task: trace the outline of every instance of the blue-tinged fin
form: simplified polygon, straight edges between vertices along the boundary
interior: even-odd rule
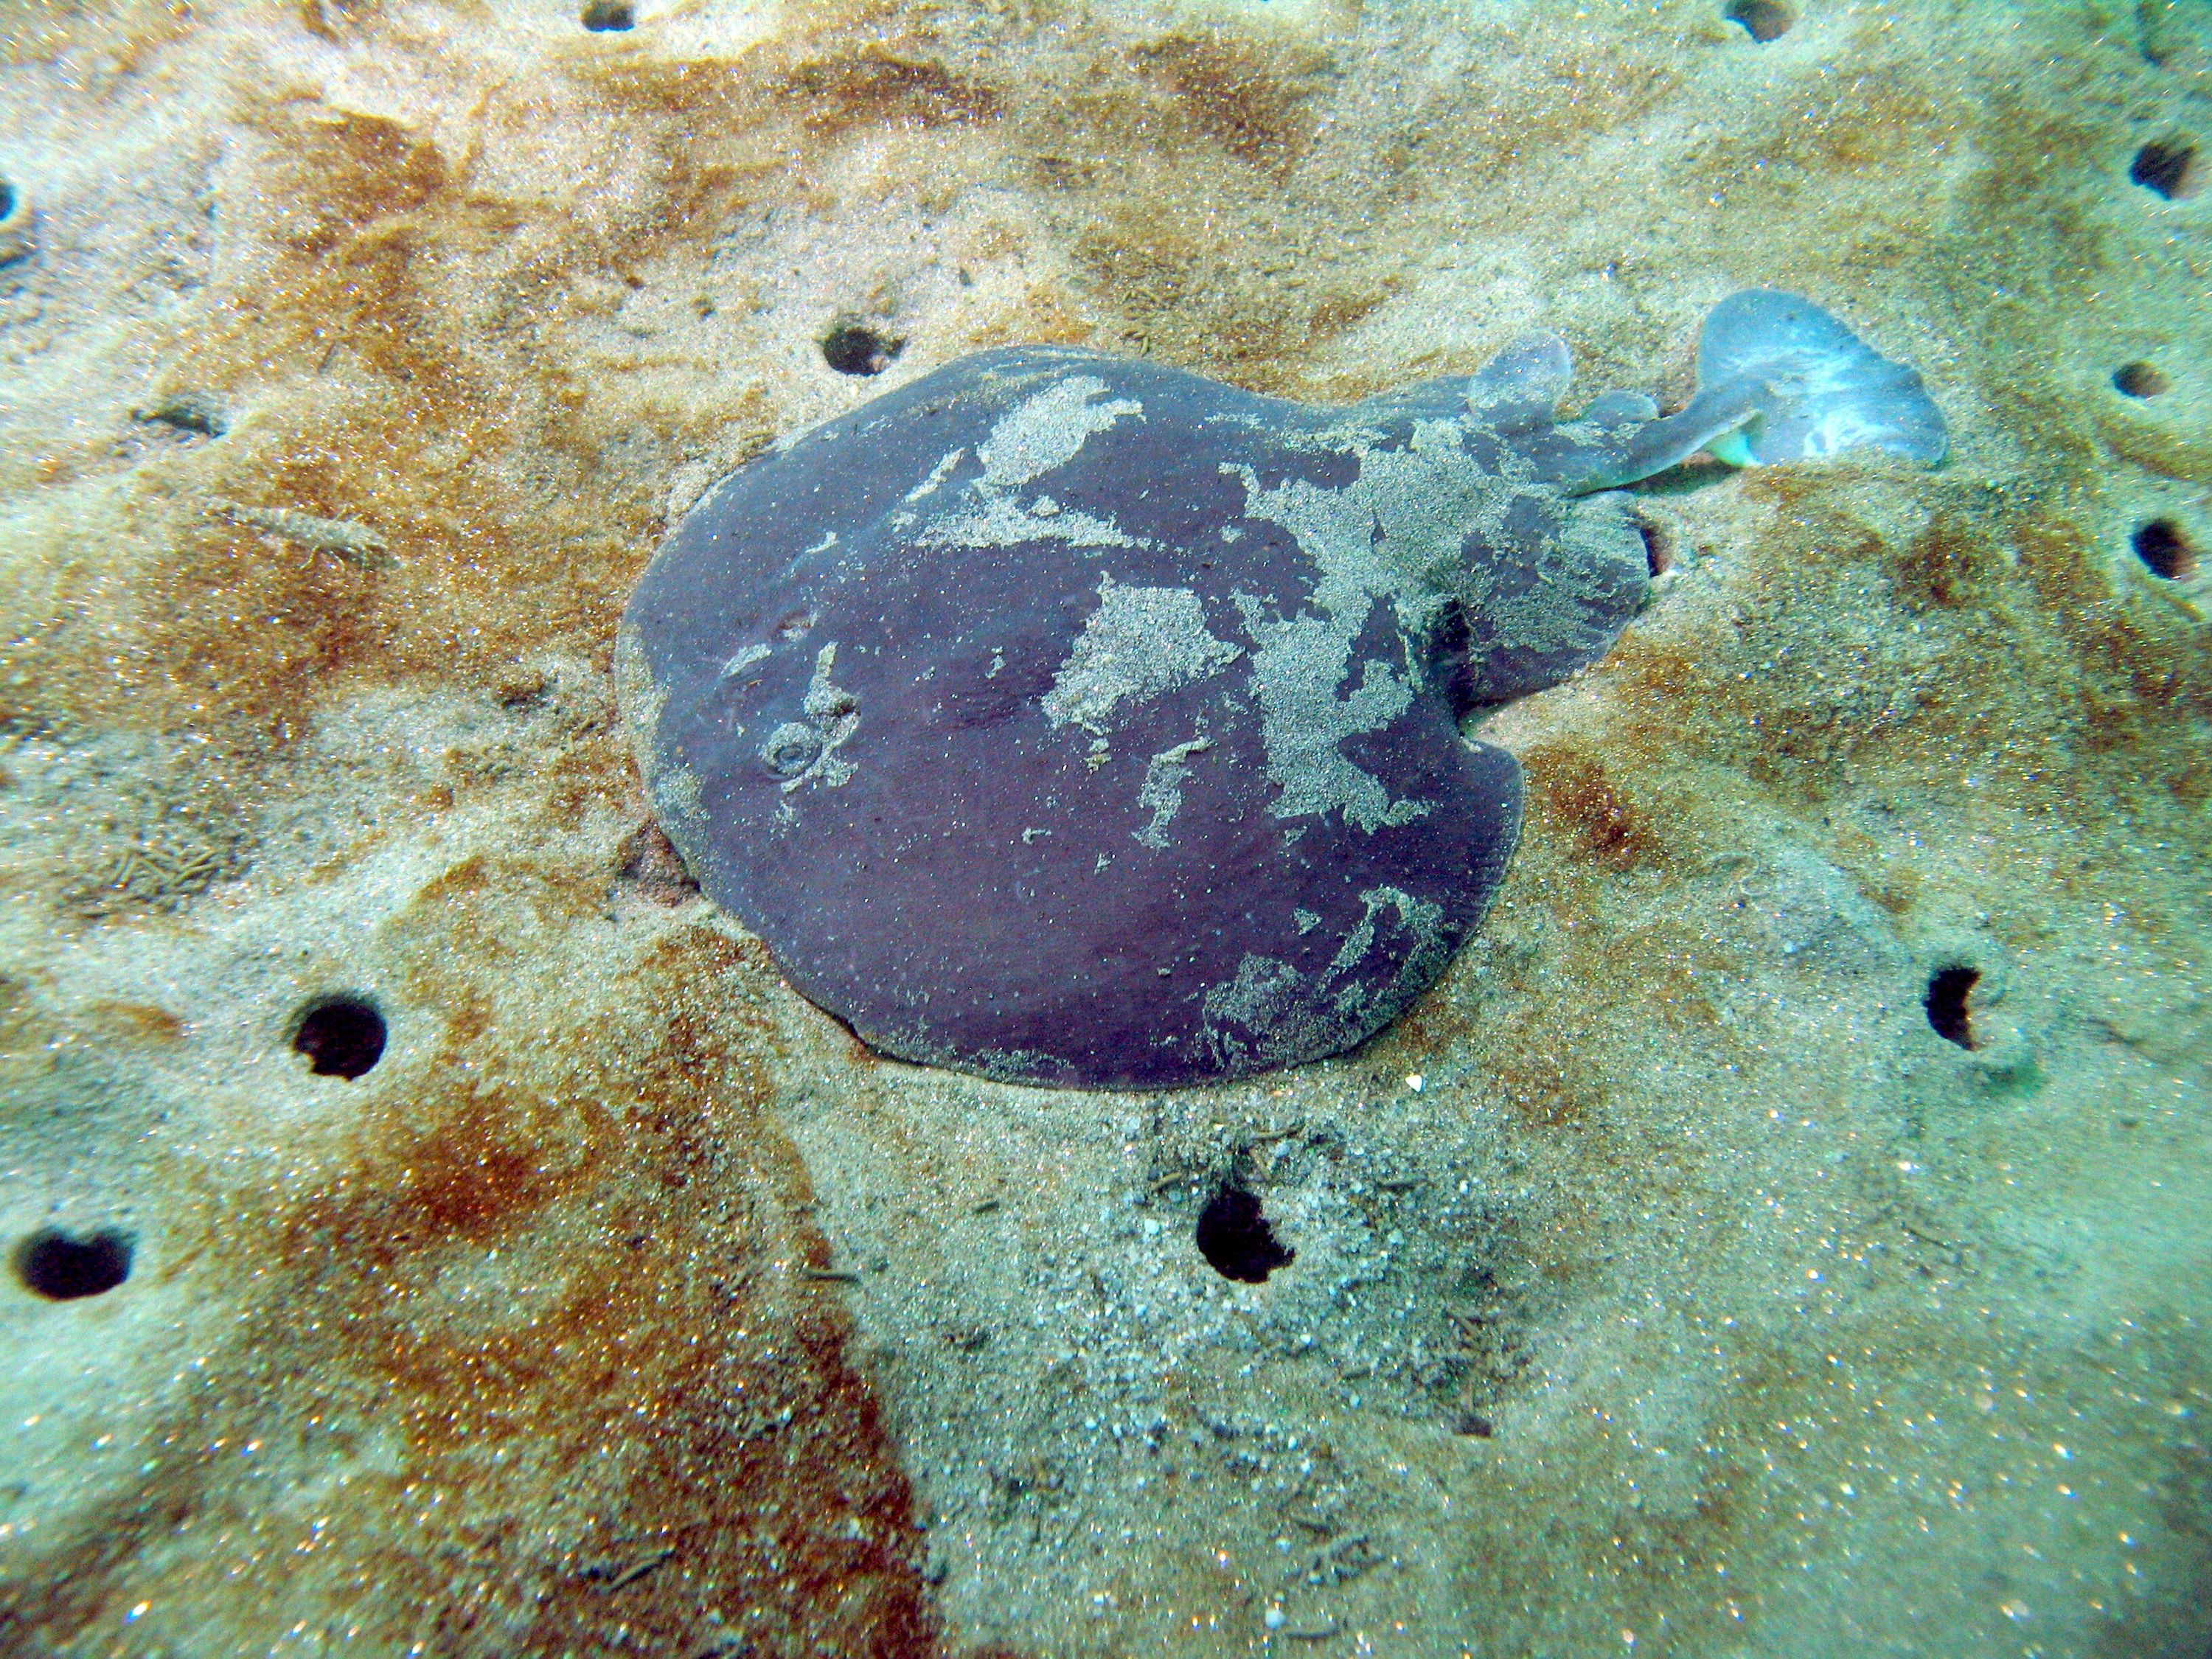
[[[1658,404],[1645,393],[1618,390],[1605,392],[1591,402],[1578,417],[1581,422],[1606,429],[1656,419],[1660,412]]]
[[[1582,423],[1604,429],[1601,441],[1578,441],[1545,458],[1546,471],[1572,493],[1615,488],[1652,476],[1703,451],[1738,467],[1828,457],[1855,449],[1875,449],[1934,466],[1948,448],[1945,422],[1913,368],[1882,357],[1812,301],[1779,290],[1754,289],[1730,295],[1707,313],[1699,344],[1698,390],[1689,404],[1676,415],[1649,419],[1650,400],[1611,392],[1593,402]]]
[[[1705,319],[1698,352],[1699,399],[1747,384],[1763,388],[1752,418],[1707,447],[1720,459],[1739,466],[1830,457],[1851,450],[1874,449],[1930,465],[1940,464],[1948,451],[1947,426],[1915,369],[1881,356],[1819,305],[1802,296],[1776,289],[1752,289],[1733,295],[1716,306]]]
[[[1572,380],[1572,363],[1567,343],[1556,333],[1537,332],[1516,339],[1472,377],[1468,383],[1468,403],[1494,431],[1508,433],[1549,425],[1558,402]]]

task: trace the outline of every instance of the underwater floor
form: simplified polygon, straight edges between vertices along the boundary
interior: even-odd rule
[[[2203,1659],[2212,1627],[2212,11],[2193,0],[1948,3],[1011,0],[0,0],[0,1655],[1344,1656]],[[1531,328],[1567,337],[1583,387],[1687,396],[1698,319],[1722,295],[1765,284],[1809,295],[1924,380],[1950,426],[1949,462],[1681,468],[1638,489],[1654,592],[1604,661],[1468,729],[1519,756],[1528,787],[1522,844],[1482,932],[1407,1016],[1350,1056],[1216,1086],[1127,1092],[1030,1089],[878,1058],[788,988],[763,943],[701,898],[651,820],[612,689],[616,619],[661,536],[720,476],[797,431],[982,347],[1080,343],[1305,402],[1346,402],[1477,365]]]

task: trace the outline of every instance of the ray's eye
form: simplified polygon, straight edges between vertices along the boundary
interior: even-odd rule
[[[787,721],[776,728],[763,745],[760,754],[764,765],[774,776],[785,780],[798,776],[811,766],[822,751],[822,738],[811,726]]]

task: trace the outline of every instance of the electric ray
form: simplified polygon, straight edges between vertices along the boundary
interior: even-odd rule
[[[1912,370],[1881,358],[1809,300],[1757,289],[1723,301],[1704,323],[1697,396],[1669,417],[1641,394],[1607,392],[1569,421],[1554,415],[1571,366],[1558,336],[1524,338],[1481,370],[1341,407],[1299,406],[1153,363],[1051,346],[992,350],[955,362],[790,441],[722,480],[669,534],[626,608],[617,654],[623,700],[655,812],[707,896],[763,937],[797,988],[887,1054],[1034,1084],[1140,1087],[1226,1079],[1344,1051],[1385,1025],[1434,981],[1481,918],[1516,843],[1522,800],[1517,762],[1460,731],[1468,711],[1554,684],[1607,650],[1644,593],[1648,553],[1623,486],[1706,449],[1741,465],[1877,448],[1933,465],[1945,452],[1944,423]]]

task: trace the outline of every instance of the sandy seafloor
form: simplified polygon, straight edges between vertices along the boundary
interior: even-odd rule
[[[586,29],[571,0],[0,3],[0,159],[22,256],[0,268],[0,1655],[1628,1655],[2202,1657],[2212,1636],[2212,10],[2196,2],[1889,4],[1793,0],[1765,42],[1714,4],[636,2],[630,29]],[[1675,477],[1642,495],[1668,573],[1610,659],[1484,724],[1528,770],[1525,841],[1485,933],[1408,1018],[1354,1056],[1236,1085],[1146,1096],[1034,1091],[877,1060],[784,986],[763,947],[692,894],[651,836],[609,682],[618,607],[673,514],[769,441],[985,344],[1082,341],[1304,399],[1346,398],[1476,365],[1525,328],[1558,328],[1595,386],[1684,397],[1698,316],[1750,284],[1804,291],[1926,376],[1954,441],[1940,471],[1875,461]],[[1224,1281],[1194,1246],[1198,1207],[1230,1176],[1249,1182],[1297,1261],[1258,1286]],[[389,1045],[358,1079],[314,1075],[290,1041],[304,1007],[343,993],[380,1010]],[[41,1230],[131,1243],[119,1287],[53,1301],[23,1282]],[[842,318],[905,343],[876,379],[833,373],[817,343]],[[1933,1030],[1923,998],[1941,969],[1972,969],[1964,1047]],[[336,549],[246,523],[216,502],[361,526]]]

